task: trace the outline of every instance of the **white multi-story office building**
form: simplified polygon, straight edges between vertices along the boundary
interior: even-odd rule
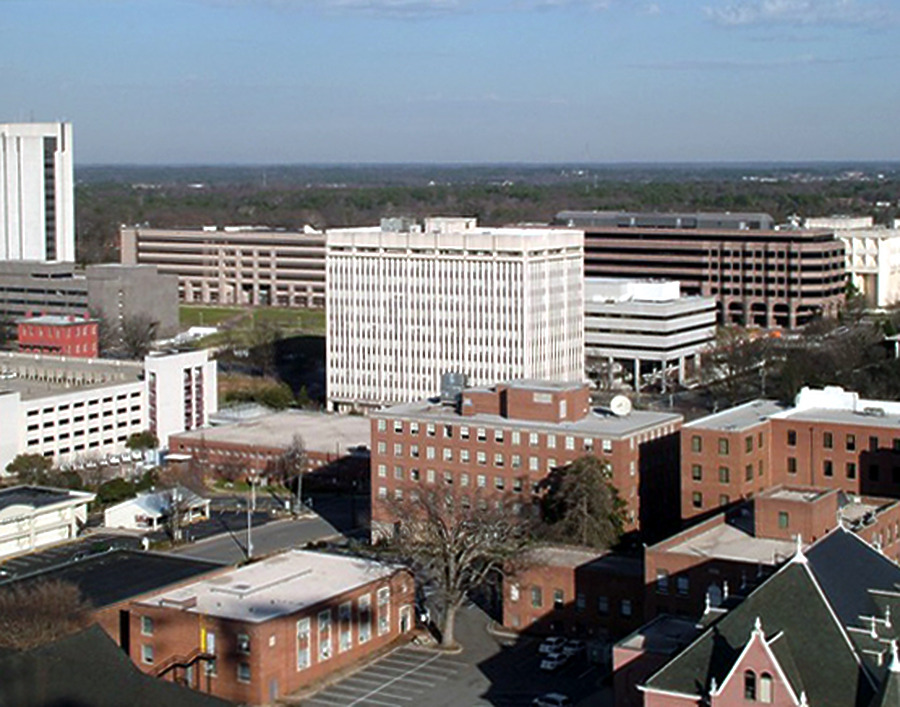
[[[19,124],[0,124],[0,260],[75,261],[74,218],[74,190],[72,148],[72,126],[68,123],[23,123]]]
[[[645,374],[658,378],[664,391],[671,371],[682,384],[698,372],[701,354],[715,340],[716,300],[713,296],[682,296],[679,281],[632,280],[605,278],[585,278],[585,347],[589,368],[610,382],[621,373],[631,374],[635,389],[639,391]]]
[[[95,500],[95,494],[89,492],[34,486],[16,486],[0,490],[0,559],[29,552],[42,547],[75,538],[87,522],[87,505]]]
[[[329,405],[333,408],[368,407],[420,399],[439,394],[441,373],[464,373],[473,386],[504,380],[530,378],[558,381],[582,381],[584,372],[583,291],[583,233],[579,230],[534,227],[484,228],[469,218],[435,218],[426,220],[423,227],[403,219],[384,219],[381,227],[329,230],[326,237],[327,379]]]
[[[149,429],[156,434],[162,448],[167,448],[169,435],[207,425],[209,416],[217,411],[217,381],[215,360],[209,360],[206,349],[192,352],[150,355],[142,362],[95,359],[80,359],[34,354],[0,352],[0,477],[15,456],[22,453],[42,455],[59,463],[96,462],[125,453],[129,435]]]
[[[872,217],[831,216],[804,219],[806,228],[824,228],[833,229],[836,236],[845,243],[846,269],[852,283],[866,299],[870,306],[887,307],[900,302],[900,233],[895,222],[893,228],[875,225]]]

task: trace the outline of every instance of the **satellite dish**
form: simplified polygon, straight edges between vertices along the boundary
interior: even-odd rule
[[[623,417],[628,415],[632,409],[632,404],[629,398],[623,395],[617,395],[610,401],[610,409],[616,416]]]

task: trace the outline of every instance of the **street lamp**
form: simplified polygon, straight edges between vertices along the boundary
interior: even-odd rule
[[[247,505],[247,559],[252,559],[253,552],[252,535],[252,515],[256,505],[255,491],[256,475],[252,473],[248,475],[248,480],[250,484],[251,496],[250,502]]]

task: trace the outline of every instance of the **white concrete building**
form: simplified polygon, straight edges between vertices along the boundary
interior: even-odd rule
[[[678,281],[585,278],[585,350],[589,368],[608,379],[610,384],[619,373],[626,371],[633,377],[634,388],[639,391],[644,375],[658,375],[664,392],[673,369],[680,384],[698,373],[701,353],[715,340],[716,315],[716,298],[711,296],[682,296]]]
[[[107,508],[104,512],[104,527],[154,531],[163,527],[175,509],[181,513],[181,525],[186,525],[209,517],[210,500],[202,497],[182,486],[153,492],[145,492]]]
[[[87,519],[87,505],[95,499],[95,494],[87,492],[34,486],[16,486],[0,490],[0,559],[32,551],[41,547],[75,538]]]
[[[329,230],[326,237],[327,383],[329,406],[335,408],[378,406],[421,399],[439,394],[441,373],[452,371],[466,374],[471,385],[491,384],[499,380],[533,378],[556,381],[582,381],[584,372],[583,290],[583,233],[579,230],[524,227],[508,228],[479,228],[473,218],[434,218],[425,220],[424,228],[404,219],[383,219],[381,227]]]
[[[894,228],[874,225],[873,219],[869,217],[834,216],[817,218],[806,218],[804,224],[806,228],[830,228],[846,245],[846,268],[852,283],[865,297],[869,305],[875,307],[886,307],[900,302],[900,232],[894,223]]]
[[[217,410],[215,361],[208,361],[208,351],[202,351],[149,356],[143,362],[96,359],[79,359],[36,354],[0,352],[0,476],[4,475],[7,464],[20,453],[39,454],[60,463],[93,463],[121,455],[127,451],[126,442],[131,434],[149,429],[158,436],[162,449],[167,447],[168,435],[207,424],[206,417]]]
[[[72,147],[72,126],[68,123],[22,123],[18,124],[0,124],[0,260],[75,261],[74,190]]]

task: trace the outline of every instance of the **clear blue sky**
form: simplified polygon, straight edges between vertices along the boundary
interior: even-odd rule
[[[0,122],[65,119],[74,122],[76,163],[494,162],[816,160],[898,160],[900,151],[900,0],[0,0]]]

